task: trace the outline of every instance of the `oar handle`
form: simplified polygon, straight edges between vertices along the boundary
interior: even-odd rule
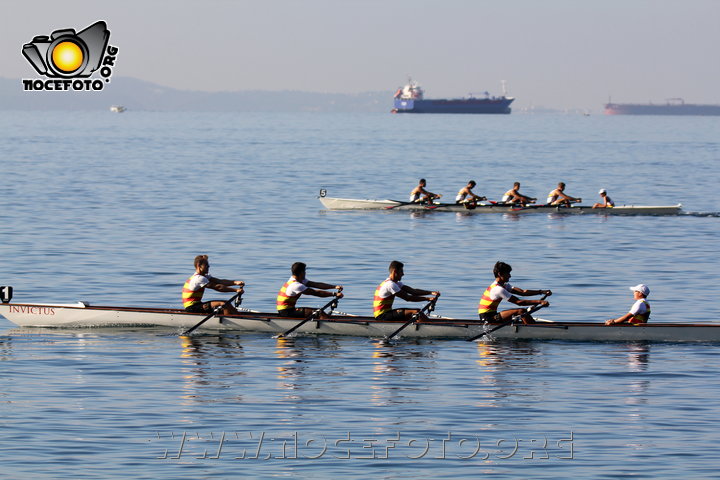
[[[529,314],[534,312],[540,309],[545,307],[545,305],[539,304],[526,308],[526,313]],[[545,300],[551,293],[549,290],[547,294],[546,292],[540,300],[541,301]]]

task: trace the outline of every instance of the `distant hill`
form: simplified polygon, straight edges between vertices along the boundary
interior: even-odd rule
[[[264,91],[208,92],[179,90],[128,77],[114,77],[104,90],[99,92],[24,92],[21,79],[9,79],[0,77],[0,110],[106,110],[112,105],[122,105],[131,110],[162,111],[262,112],[389,112],[392,107],[392,92],[370,92],[355,94],[342,94],[289,91]]]

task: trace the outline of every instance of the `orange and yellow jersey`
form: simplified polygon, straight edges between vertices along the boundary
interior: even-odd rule
[[[300,282],[293,276],[284,284],[277,295],[276,304],[278,311],[294,308],[298,299],[306,288],[307,278],[304,282]]]
[[[182,297],[183,307],[187,308],[197,303],[201,302],[205,290],[205,286],[210,282],[210,278],[196,273],[187,279],[182,289]]]
[[[628,323],[635,324],[643,324],[648,322],[651,311],[649,302],[645,299],[639,299],[633,306],[630,311],[633,315],[628,321]]]
[[[373,316],[376,318],[392,309],[394,299],[396,295],[402,288],[403,284],[400,282],[395,282],[388,278],[378,286],[375,291],[373,301]]]
[[[478,307],[478,314],[496,313],[499,305],[502,300],[511,296],[510,291],[512,290],[512,286],[506,283],[504,286],[497,285],[497,281],[491,284],[485,291],[481,297]],[[500,295],[494,295],[492,291],[495,287],[499,287],[505,291],[505,294],[501,290]]]

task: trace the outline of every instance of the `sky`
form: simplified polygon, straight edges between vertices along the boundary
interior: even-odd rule
[[[425,88],[426,98],[459,97],[472,93],[501,93],[501,81],[506,80],[509,95],[516,97],[515,107],[581,108],[599,111],[609,98],[616,102],[661,103],[669,98],[682,97],[689,103],[720,103],[720,63],[716,47],[720,44],[720,0],[248,0],[91,0],[1,0],[0,37],[1,77],[10,78],[38,77],[21,53],[22,46],[37,35],[49,35],[53,30],[67,28],[80,30],[99,20],[105,20],[111,33],[110,44],[119,47],[114,76],[132,77],[179,89],[207,91],[274,90],[350,93],[387,90],[390,95],[411,76]]]

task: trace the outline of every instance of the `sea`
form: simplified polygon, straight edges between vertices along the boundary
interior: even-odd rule
[[[298,113],[242,113],[142,112],[0,112],[0,285],[14,286],[13,302],[159,307],[179,307],[182,282],[192,274],[195,255],[208,254],[213,276],[246,281],[243,307],[270,312],[294,261],[306,262],[310,280],[345,285],[339,311],[369,315],[374,288],[386,278],[389,261],[404,261],[406,285],[442,292],[435,314],[475,319],[478,298],[493,279],[492,267],[499,259],[512,265],[515,287],[553,290],[549,307],[537,313],[547,320],[599,322],[626,313],[633,301],[629,287],[643,282],[651,289],[652,322],[720,322],[720,118],[538,114],[483,116]],[[256,478],[433,479],[437,478],[632,479],[720,478],[720,345],[711,343],[420,340],[317,336],[275,339],[266,334],[224,333],[199,330],[188,339],[174,329],[65,329],[19,328],[0,316],[0,479],[195,479]],[[325,211],[317,197],[322,188],[328,196],[404,200],[421,177],[429,190],[449,199],[472,178],[478,193],[496,201],[518,180],[524,193],[542,199],[562,180],[568,193],[591,205],[604,187],[618,205],[683,205],[678,216],[517,215],[392,211]],[[301,306],[320,306],[324,300],[302,297]],[[227,299],[227,293],[207,292],[206,299]]]

